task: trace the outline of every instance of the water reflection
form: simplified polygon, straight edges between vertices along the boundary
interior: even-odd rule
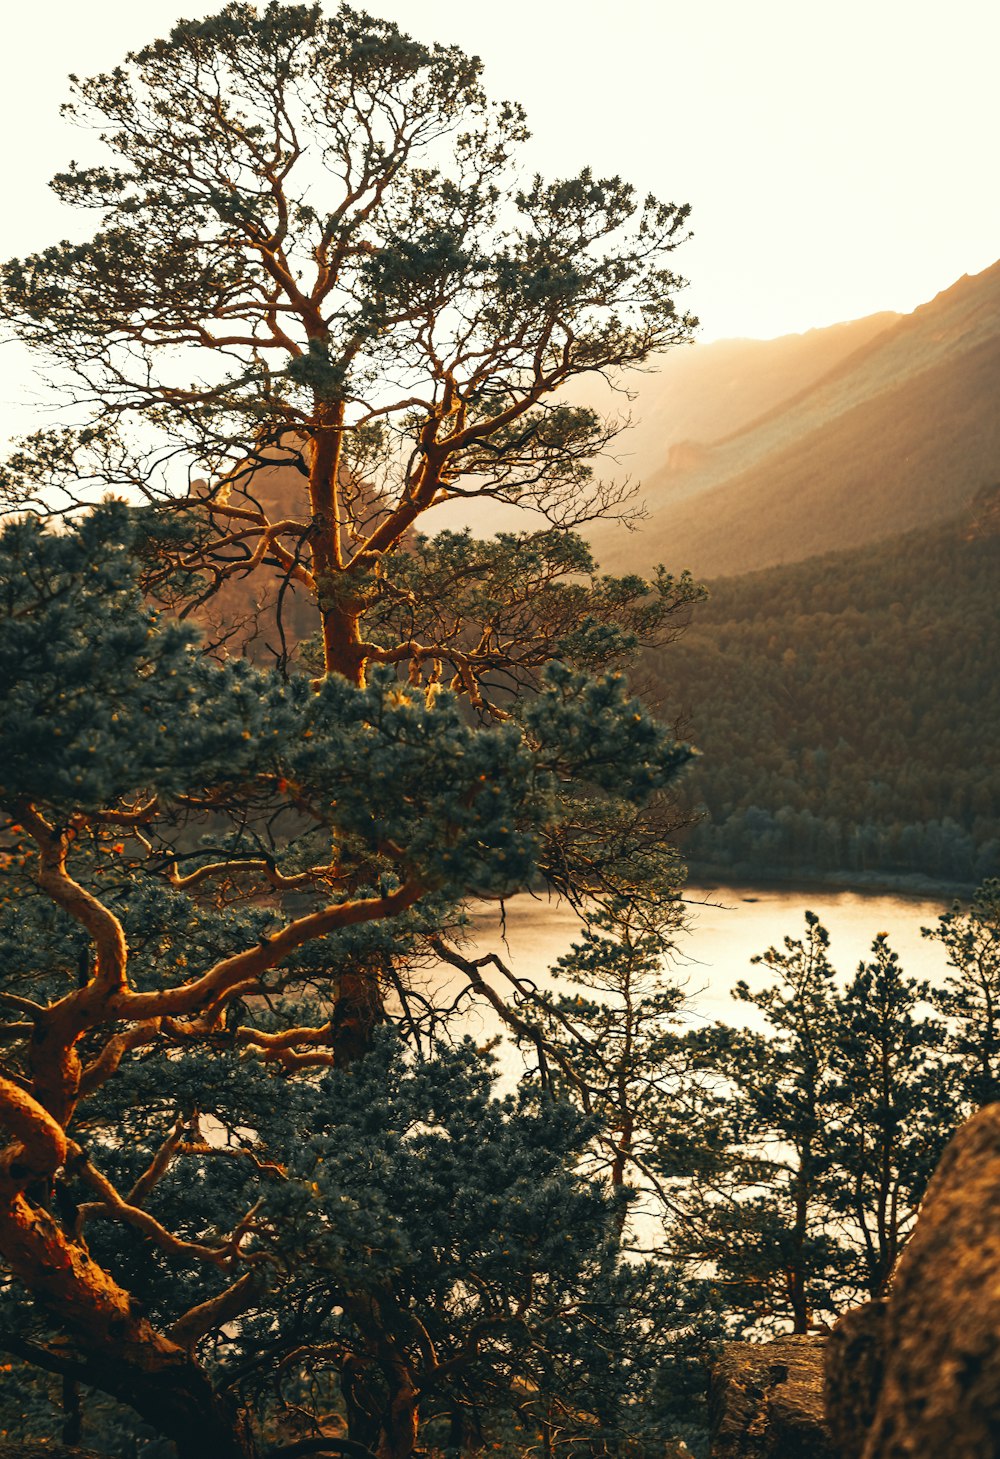
[[[921,938],[921,927],[933,926],[948,902],[877,893],[764,887],[687,887],[685,894],[691,929],[680,935],[668,972],[688,993],[685,1017],[691,1020],[724,1021],[761,1027],[757,1009],[731,999],[730,989],[742,977],[753,987],[762,986],[773,977],[767,969],[751,966],[750,958],[789,936],[802,937],[805,908],[813,910],[830,933],[830,960],[845,981],[868,954],[875,935],[886,931],[907,975],[938,982],[947,970],[944,952],[938,943]],[[497,906],[484,904],[474,911],[466,957],[495,951],[514,974],[546,989],[555,986],[551,970],[579,932],[578,917],[565,903],[523,896],[508,903],[503,924]],[[476,1039],[484,1041],[500,1033],[499,1021],[489,1008],[470,1003],[462,1026]],[[449,968],[433,968],[424,973],[439,1001],[446,988],[458,992],[463,980]],[[510,990],[503,974],[494,968],[483,971],[497,991]],[[521,1060],[512,1049],[501,1056],[505,1069],[514,1074]]]

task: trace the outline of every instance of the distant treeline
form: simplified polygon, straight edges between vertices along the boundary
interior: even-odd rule
[[[1000,544],[994,499],[979,500],[979,522],[923,530],[856,550],[839,552],[711,584],[711,596],[681,641],[647,659],[648,681],[662,712],[680,717],[705,756],[688,775],[685,796],[705,813],[685,844],[690,860],[743,875],[818,872],[921,874],[940,880],[970,883],[1000,871],[1000,611]]]

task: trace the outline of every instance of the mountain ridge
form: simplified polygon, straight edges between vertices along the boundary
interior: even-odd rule
[[[606,416],[635,415],[632,424],[595,463],[595,474],[620,480],[625,477],[646,485],[673,452],[676,460],[692,453],[701,461],[716,443],[739,433],[797,391],[828,374],[837,363],[902,317],[889,311],[769,340],[726,339],[680,347],[657,359],[651,368],[627,372],[617,389],[602,379],[579,379],[564,398],[571,403],[591,407]],[[479,536],[500,530],[524,530],[532,518],[512,505],[461,501],[435,507],[429,526],[431,531],[468,526]]]
[[[976,276],[967,275],[909,314],[874,332],[822,374],[731,435],[711,443],[685,441],[686,455],[676,452],[644,484],[648,518],[635,534],[603,525],[591,535],[598,556],[609,570],[650,569],[659,559],[705,576],[735,573],[802,558],[830,547],[849,547],[951,516],[1000,474],[1000,421],[994,404],[1000,385],[1000,262]]]

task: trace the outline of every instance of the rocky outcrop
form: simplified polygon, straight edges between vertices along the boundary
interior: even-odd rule
[[[1000,535],[1000,486],[994,485],[979,492],[974,500],[972,516],[965,534],[967,540]]]
[[[845,1459],[996,1459],[1000,1459],[1000,1103],[982,1110],[962,1127],[947,1148],[928,1189],[915,1231],[901,1259],[890,1296],[881,1313],[870,1306],[848,1315],[837,1328],[830,1344],[827,1385],[831,1417]]]
[[[837,1324],[827,1342],[824,1391],[825,1409],[839,1459],[862,1459],[863,1449],[875,1417],[883,1381],[887,1308],[886,1301],[875,1301],[847,1313]]]
[[[735,1343],[726,1346],[713,1372],[710,1397],[711,1459],[837,1459],[823,1411],[823,1339],[818,1337],[788,1336],[763,1344]]]

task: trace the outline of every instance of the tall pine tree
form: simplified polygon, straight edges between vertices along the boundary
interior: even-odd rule
[[[72,114],[102,137],[111,155],[58,176],[56,192],[99,217],[95,236],[6,264],[0,282],[2,317],[78,397],[77,421],[23,441],[2,474],[10,502],[44,517],[115,491],[140,506],[103,505],[59,533],[21,521],[2,537],[0,788],[10,889],[5,899],[0,1252],[8,1270],[0,1345],[69,1385],[96,1387],[130,1405],[185,1455],[248,1459],[307,1427],[313,1445],[403,1459],[440,1402],[475,1419],[485,1404],[580,1415],[610,1442],[640,1411],[640,1375],[652,1373],[648,1322],[624,1323],[621,1294],[643,1285],[663,1322],[663,1282],[620,1265],[618,1203],[577,1168],[596,1125],[549,1104],[491,1106],[470,1052],[435,1073],[443,1010],[407,973],[430,946],[452,955],[468,901],[547,883],[579,904],[669,902],[680,872],[663,847],[671,816],[659,797],[691,753],[631,699],[619,671],[639,645],[671,635],[697,591],[686,577],[601,579],[574,527],[629,505],[589,464],[617,428],[559,395],[578,376],[628,367],[689,336],[668,257],[685,233],[686,209],[639,198],[618,178],[519,183],[512,168],[525,125],[518,108],[486,101],[476,61],[349,9],[234,3],[203,22],[184,22],[109,74],[76,83]],[[463,532],[427,539],[433,507],[467,497],[533,508],[529,526],[484,543]],[[522,1174],[508,1191],[470,1156],[488,1135]],[[474,969],[466,984],[519,1030],[516,1001]],[[258,669],[234,654],[244,622],[259,632]],[[590,1284],[586,1307],[567,1263],[569,1239]],[[183,623],[219,628],[207,657]],[[544,1213],[561,1204],[573,1217],[563,1241]],[[428,1218],[431,1202],[458,1224],[447,1240]],[[610,1353],[632,1341],[597,1379],[595,1343]],[[411,1037],[401,1052],[386,1022]]]

